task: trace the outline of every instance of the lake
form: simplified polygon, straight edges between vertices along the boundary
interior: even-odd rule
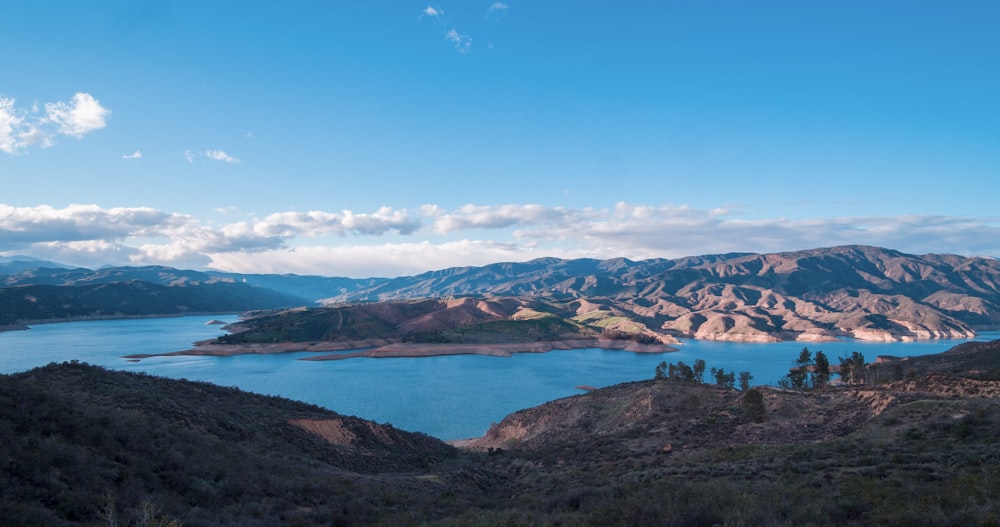
[[[0,373],[20,372],[52,362],[76,360],[113,369],[144,372],[167,377],[203,381],[269,395],[278,395],[323,406],[342,414],[354,415],[448,440],[482,435],[490,425],[514,411],[582,392],[574,387],[582,384],[597,387],[652,378],[656,365],[662,361],[691,363],[701,357],[709,367],[720,367],[730,371],[750,371],[754,377],[752,384],[773,384],[785,374],[803,347],[824,351],[835,365],[838,357],[858,350],[870,361],[878,355],[914,356],[942,352],[967,340],[942,340],[905,343],[871,343],[856,341],[805,344],[794,342],[760,344],[684,340],[679,353],[645,354],[597,349],[569,350],[499,357],[468,355],[418,358],[360,358],[332,361],[296,361],[310,352],[224,357],[185,356],[148,358],[134,363],[121,357],[137,353],[163,353],[189,349],[193,342],[213,338],[224,333],[218,325],[206,325],[207,320],[237,321],[236,316],[215,316],[89,321],[37,325],[26,331],[0,332]],[[1000,331],[981,334],[976,340],[1000,339]]]

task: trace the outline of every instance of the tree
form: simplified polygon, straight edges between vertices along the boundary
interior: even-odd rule
[[[807,366],[812,364],[812,358],[810,350],[806,347],[804,347],[801,352],[796,362],[799,366]]]
[[[866,368],[864,356],[860,352],[854,351],[851,356],[839,357],[840,365],[840,376],[843,382],[848,385],[863,384],[865,381],[865,372]]]
[[[735,383],[735,372],[727,372],[722,368],[717,369],[713,367],[711,370],[712,375],[715,377],[717,386],[733,388]]]
[[[852,352],[851,360],[852,364],[851,370],[854,377],[854,384],[865,384],[866,380],[866,364],[864,355],[856,351]]]
[[[700,383],[704,383],[704,375],[706,367],[706,362],[702,359],[697,359],[694,361],[693,370],[694,380]]]
[[[668,378],[672,380],[683,382],[694,382],[695,379],[694,370],[682,361],[678,361],[675,366],[674,364],[668,364]]]
[[[786,377],[791,388],[796,389],[803,389],[809,387],[809,368],[812,363],[812,358],[811,353],[808,349],[804,347],[795,362],[796,365],[790,369]]]
[[[656,366],[654,374],[654,379],[659,380],[665,380],[685,382],[694,382],[696,378],[695,371],[692,367],[687,365],[682,361],[678,361],[676,364],[672,363],[668,363],[664,361]]]
[[[816,352],[814,360],[814,370],[812,383],[815,388],[822,388],[826,386],[829,381],[830,375],[830,364],[828,358],[822,350]]]
[[[739,382],[741,391],[746,392],[750,389],[750,382],[753,378],[752,374],[747,371],[741,371],[739,374]]]

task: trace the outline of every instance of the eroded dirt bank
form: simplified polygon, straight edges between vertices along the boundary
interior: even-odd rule
[[[218,344],[208,341],[197,343],[193,349],[161,354],[137,354],[124,356],[128,359],[141,359],[156,356],[198,355],[217,356],[229,356],[245,354],[270,354],[302,351],[313,352],[335,352],[305,358],[301,360],[339,360],[358,357],[380,358],[385,357],[422,357],[469,354],[497,356],[509,356],[515,353],[540,353],[557,350],[596,348],[630,351],[637,353],[661,353],[677,351],[675,347],[663,344],[641,344],[633,341],[605,339],[581,339],[503,344],[460,344],[456,343],[438,344],[392,342],[380,339],[355,341],[329,342],[285,342],[269,344]]]

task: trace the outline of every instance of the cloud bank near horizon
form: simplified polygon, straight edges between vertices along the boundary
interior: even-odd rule
[[[217,225],[205,223],[190,215],[141,207],[104,208],[96,205],[14,207],[0,203],[0,255],[22,254],[87,267],[106,265],[162,265],[253,273],[292,273],[359,277],[408,275],[436,269],[551,256],[566,258],[667,258],[727,252],[775,252],[851,244],[875,245],[913,253],[952,253],[970,256],[1000,256],[1000,219],[925,215],[848,217],[793,220],[782,218],[742,220],[738,211],[723,209],[704,210],[670,204],[653,206],[620,202],[611,208],[580,208],[550,207],[536,204],[466,205],[450,211],[428,204],[413,210],[382,207],[373,212],[285,211]]]

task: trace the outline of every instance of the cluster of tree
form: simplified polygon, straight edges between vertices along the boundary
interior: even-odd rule
[[[844,384],[852,385],[865,384],[868,379],[867,371],[878,368],[874,364],[870,367],[866,365],[864,355],[855,350],[850,357],[840,357],[840,370],[839,374],[841,379]]]
[[[823,351],[817,351],[814,356],[808,348],[803,348],[795,362],[795,364],[784,377],[779,381],[779,385],[785,388],[796,389],[823,388],[829,384],[831,373],[829,359]]]
[[[707,365],[703,359],[696,359],[693,364],[689,366],[682,361],[675,363],[662,362],[655,367],[654,379],[680,382],[697,383],[704,383],[704,376]],[[731,371],[727,372],[722,368],[712,367],[710,373],[718,386],[734,388],[737,380],[737,374]],[[748,371],[741,371],[738,375],[741,392],[750,390],[750,382],[753,377]]]
[[[829,359],[822,351],[818,351],[813,355],[808,348],[803,348],[791,369],[779,382],[780,387],[799,390],[813,388],[820,389],[826,387],[830,382],[832,373]],[[903,378],[902,364],[896,363],[887,376],[880,368],[878,364],[866,364],[864,355],[856,350],[848,355],[839,357],[839,369],[837,373],[843,385],[853,385],[877,384],[886,380],[899,380]]]

